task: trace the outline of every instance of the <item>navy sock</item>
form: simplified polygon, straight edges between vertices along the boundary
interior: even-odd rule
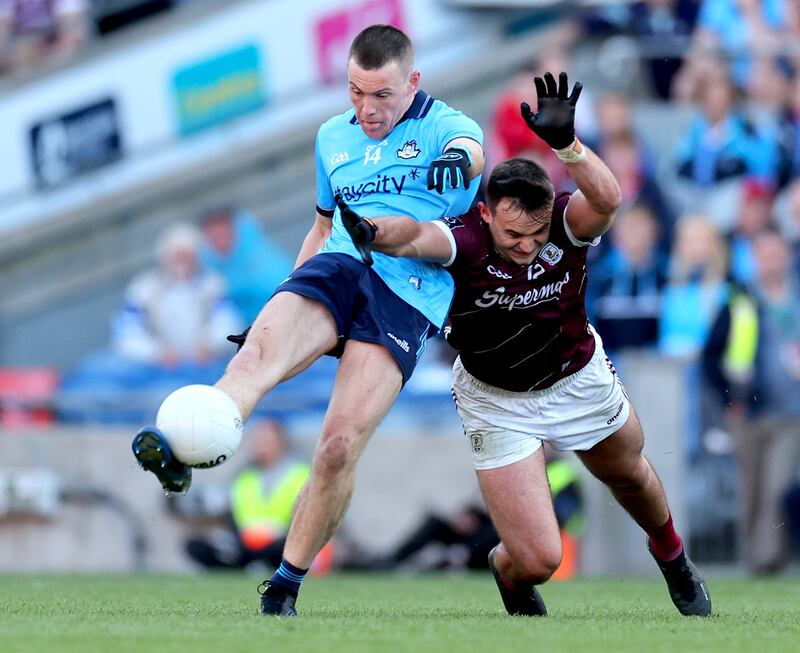
[[[284,558],[282,558],[281,564],[270,579],[270,584],[277,585],[283,588],[292,595],[296,597],[299,591],[302,582],[309,569],[301,569],[294,566]]]

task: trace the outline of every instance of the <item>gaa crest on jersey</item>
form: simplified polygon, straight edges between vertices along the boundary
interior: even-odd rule
[[[417,146],[417,142],[414,140],[410,140],[405,142],[402,148],[397,151],[397,156],[402,159],[410,159],[415,158],[421,153]]]
[[[547,263],[551,265],[557,264],[561,259],[564,251],[549,241],[541,250],[538,256]]]

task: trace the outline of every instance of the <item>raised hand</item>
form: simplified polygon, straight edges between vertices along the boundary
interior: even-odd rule
[[[560,72],[558,86],[551,72],[546,72],[543,78],[539,77],[534,78],[538,101],[538,110],[535,114],[526,102],[521,103],[521,114],[530,129],[553,149],[559,150],[569,147],[575,139],[574,119],[575,115],[575,107],[583,87],[582,82],[576,82],[570,95],[568,97],[568,81],[566,72]]]
[[[340,216],[345,227],[361,257],[364,263],[370,267],[373,263],[373,259],[371,249],[371,245],[378,230],[377,226],[370,220],[362,217],[352,210],[343,199],[338,192],[335,196],[335,200],[340,212]]]

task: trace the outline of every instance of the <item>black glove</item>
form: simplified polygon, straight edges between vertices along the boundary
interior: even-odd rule
[[[551,72],[546,72],[543,79],[539,77],[534,78],[538,101],[538,112],[534,114],[526,102],[521,103],[521,114],[530,129],[553,149],[562,149],[570,146],[575,139],[574,119],[575,113],[575,107],[583,87],[582,82],[575,82],[571,96],[567,96],[568,88],[567,73],[561,72],[559,76],[558,88]]]
[[[240,334],[233,335],[228,335],[226,339],[231,342],[237,345],[237,352],[241,349],[245,342],[251,327],[249,327]]]
[[[345,202],[338,192],[335,196],[335,200],[340,212],[341,219],[345,227],[360,255],[364,263],[370,267],[373,263],[373,259],[371,251],[371,245],[379,228],[370,220],[362,217],[352,210]]]
[[[468,175],[468,169],[471,164],[471,156],[467,148],[455,147],[446,151],[432,162],[428,170],[427,183],[428,190],[436,189],[439,194],[444,193],[449,176],[451,188],[455,189],[462,185],[467,190],[470,185],[470,179]]]

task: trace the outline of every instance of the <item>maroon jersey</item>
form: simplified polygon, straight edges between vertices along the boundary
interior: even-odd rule
[[[555,199],[548,241],[530,265],[518,265],[503,258],[495,251],[489,230],[476,209],[456,218],[443,218],[455,241],[455,258],[448,268],[455,281],[455,294],[450,313],[450,330],[448,341],[459,353],[465,369],[481,381],[511,391],[528,391],[544,389],[585,366],[594,354],[595,340],[589,329],[585,309],[587,247],[583,246],[566,231],[565,214],[569,194],[561,193]]]

